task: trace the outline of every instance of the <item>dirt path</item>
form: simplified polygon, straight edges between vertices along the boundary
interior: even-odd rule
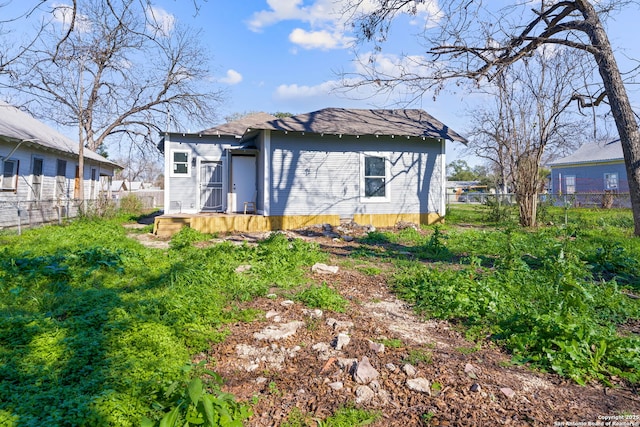
[[[225,391],[253,404],[254,415],[247,424],[251,426],[277,426],[295,409],[307,416],[311,426],[313,419],[324,419],[341,406],[349,404],[382,412],[382,418],[375,426],[484,426],[501,425],[520,426],[607,425],[611,416],[621,426],[640,425],[640,397],[635,390],[623,388],[611,389],[595,384],[583,387],[552,374],[544,374],[511,364],[509,356],[491,344],[478,348],[463,338],[448,322],[419,319],[408,306],[393,295],[382,275],[365,275],[355,268],[341,267],[337,274],[308,273],[316,283],[326,282],[351,301],[347,313],[319,312],[286,300],[284,296],[276,294],[250,302],[239,308],[256,308],[264,314],[254,322],[229,325],[230,334],[224,342],[197,356],[196,361],[206,360],[208,365],[226,380]],[[355,243],[336,242],[330,238],[314,237],[332,256],[332,265],[339,265]],[[357,371],[366,365],[365,357],[375,372],[364,378]],[[398,345],[380,348],[379,342]]]

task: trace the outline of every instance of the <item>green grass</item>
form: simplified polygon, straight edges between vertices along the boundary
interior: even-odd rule
[[[126,237],[126,231],[120,224],[131,217],[120,217],[114,221],[82,220],[63,226],[44,227],[27,231],[21,236],[2,236],[0,254],[0,406],[0,420],[12,419],[16,426],[47,425],[131,426],[140,424],[144,415],[152,424],[170,412],[195,374],[190,367],[190,356],[225,338],[225,322],[253,320],[256,314],[235,308],[237,302],[265,295],[270,287],[279,286],[288,289],[305,283],[305,271],[315,262],[327,259],[315,246],[276,235],[254,247],[221,244],[198,250],[190,244],[204,237],[195,235],[179,236],[168,252],[149,249]],[[207,384],[213,399],[241,418],[248,415],[227,396],[217,394],[218,385]],[[246,273],[235,273],[235,267],[251,263],[252,269]]]
[[[393,338],[395,339],[382,339],[378,341],[386,346],[384,347],[396,349],[404,347],[405,345],[403,341],[399,339]]]
[[[283,427],[308,427],[312,426],[327,427],[355,427],[368,425],[373,423],[381,418],[381,413],[378,411],[371,411],[357,408],[349,405],[340,408],[332,415],[322,420],[314,418],[310,414],[306,414],[296,407],[291,410],[286,419],[281,425]]]
[[[344,313],[348,305],[348,301],[340,295],[337,291],[330,287],[324,282],[321,286],[313,285],[303,290],[295,295],[294,299],[303,303],[309,307]]]
[[[61,226],[50,226],[29,230],[20,235],[0,233],[0,425],[33,426],[45,425],[138,426],[146,416],[148,426],[175,415],[175,421],[208,417],[204,407],[214,403],[240,420],[249,416],[247,407],[221,392],[218,380],[190,364],[192,356],[225,339],[227,322],[254,321],[259,313],[242,309],[242,302],[266,295],[274,287],[311,307],[346,312],[349,302],[328,284],[308,284],[309,266],[328,259],[317,245],[289,239],[278,233],[254,246],[223,243],[197,248],[192,243],[210,238],[192,230],[173,238],[170,250],[148,249],[128,237],[121,223],[136,219],[131,215],[114,215],[114,220],[85,219]],[[466,224],[481,221],[466,216],[483,214],[465,208],[452,210],[447,225],[399,232],[378,231],[365,237],[352,259],[365,257],[368,267],[385,263],[384,273],[398,295],[410,302],[425,316],[450,320],[480,344],[487,339],[513,354],[513,360],[574,379],[580,384],[594,379],[608,384],[619,379],[636,384],[640,381],[640,339],[636,334],[620,332],[625,322],[640,318],[640,300],[629,298],[626,294],[640,294],[640,239],[633,237],[629,211],[609,210],[546,209],[545,213],[555,225],[527,231],[508,223],[495,227],[459,227],[453,219]],[[371,414],[348,408],[333,414],[337,421],[323,420],[324,425],[356,425],[367,422]],[[252,269],[238,274],[237,266],[250,264]],[[378,275],[376,269],[363,272]]]

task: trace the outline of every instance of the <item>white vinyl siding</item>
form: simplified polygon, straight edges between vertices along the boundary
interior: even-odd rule
[[[440,208],[444,173],[441,169],[442,161],[441,144],[436,141],[417,139],[403,141],[371,137],[349,137],[302,135],[285,135],[272,132],[270,160],[270,216],[334,214],[346,219],[356,214],[436,213]],[[375,198],[364,198],[364,154],[376,157],[385,157],[385,198],[377,198],[384,203],[371,203]]]

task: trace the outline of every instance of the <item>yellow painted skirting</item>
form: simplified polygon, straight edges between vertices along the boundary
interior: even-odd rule
[[[366,225],[372,225],[376,227],[392,227],[401,222],[405,222],[428,225],[444,222],[444,218],[436,213],[416,213],[408,214],[356,214],[353,219],[357,224]]]
[[[236,232],[259,232],[277,230],[297,229],[319,224],[328,224],[335,226],[340,225],[340,215],[313,215],[281,216],[268,217],[257,215],[188,215],[186,216],[178,216],[156,217],[154,224],[154,233],[160,236],[168,237],[175,233],[184,226],[188,226],[203,233]],[[356,214],[352,220],[356,223],[362,225],[372,225],[376,227],[392,227],[401,222],[406,222],[429,225],[444,222],[444,218],[436,213],[416,213],[412,214]]]
[[[229,216],[201,217],[192,217],[191,227],[201,232],[208,233],[234,231],[256,232],[276,230],[293,229],[297,229],[316,224],[322,224],[327,223],[333,225],[339,225],[340,219],[338,215],[296,216],[289,216],[269,217],[254,215],[233,215]]]

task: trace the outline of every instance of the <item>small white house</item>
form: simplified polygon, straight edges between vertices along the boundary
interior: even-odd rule
[[[252,220],[266,229],[290,228],[308,224],[348,221],[379,226],[392,225],[401,220],[419,223],[434,223],[445,216],[446,185],[445,139],[466,143],[464,138],[424,111],[416,109],[398,110],[379,110],[328,108],[310,113],[279,119],[266,114],[254,115],[194,134],[166,133],[160,145],[165,155],[165,214],[172,215],[220,212],[228,214],[254,214],[266,220]],[[217,226],[206,226],[207,231],[216,231]],[[227,226],[238,229],[238,223]]]
[[[0,163],[2,174],[0,178],[0,227],[12,227],[25,223],[37,223],[53,221],[62,217],[73,216],[79,205],[79,201],[87,201],[96,200],[104,191],[109,192],[111,178],[119,165],[88,149],[84,149],[84,173],[82,178],[78,176],[79,144],[15,107],[0,101]]]

